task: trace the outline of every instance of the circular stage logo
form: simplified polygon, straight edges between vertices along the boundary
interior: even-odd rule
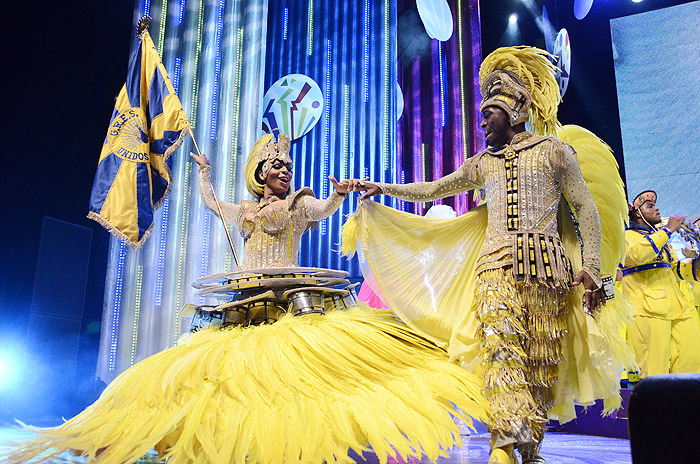
[[[147,125],[144,111],[139,107],[133,107],[122,112],[114,118],[109,127],[108,136],[108,142],[110,149],[114,154],[123,159],[128,161],[145,163],[149,162],[149,142]]]
[[[311,130],[319,121],[323,111],[323,96],[318,85],[311,77],[300,74],[291,74],[281,78],[272,85],[264,95],[263,104],[262,129],[267,133],[271,133],[276,128],[287,134],[293,140],[300,138]]]

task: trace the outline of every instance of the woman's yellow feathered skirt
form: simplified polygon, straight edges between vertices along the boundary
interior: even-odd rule
[[[349,448],[361,453],[371,447],[383,463],[389,455],[418,456],[425,454],[433,460],[461,441],[452,414],[471,424],[455,407],[478,419],[484,419],[486,412],[479,378],[449,361],[446,351],[401,323],[387,311],[357,308],[301,317],[286,315],[274,324],[243,328],[209,329],[186,337],[179,345],[143,360],[117,377],[94,404],[59,427],[33,430],[40,436],[19,446],[9,459],[12,464],[35,458],[45,460],[68,449],[78,450],[95,463],[124,463],[136,461],[153,447],[171,463],[294,463],[353,462],[347,455]]]

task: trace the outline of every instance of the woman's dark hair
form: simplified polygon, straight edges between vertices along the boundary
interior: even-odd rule
[[[255,176],[259,183],[263,185],[266,183],[266,179],[262,179],[262,169],[265,162],[266,161],[261,161],[256,168],[255,172]]]

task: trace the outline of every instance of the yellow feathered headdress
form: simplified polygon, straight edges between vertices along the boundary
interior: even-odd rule
[[[244,168],[244,173],[247,190],[256,198],[261,198],[264,193],[264,182],[261,183],[256,174],[260,167],[261,171],[262,180],[266,178],[271,166],[275,160],[280,160],[286,164],[291,165],[292,161],[288,154],[290,150],[291,143],[289,138],[285,133],[280,133],[278,137],[278,142],[275,144],[274,134],[266,134],[262,136],[257,140],[247,158]],[[291,182],[287,194],[292,192],[292,186]]]
[[[479,74],[482,95],[483,99],[481,109],[493,105],[501,107],[509,114],[512,125],[529,120],[531,133],[542,135],[553,135],[559,123],[557,119],[557,110],[561,97],[554,73],[556,68],[549,59],[552,55],[545,51],[534,47],[520,46],[516,47],[502,47],[489,54],[482,63]]]

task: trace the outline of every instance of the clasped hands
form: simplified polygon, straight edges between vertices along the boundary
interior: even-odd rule
[[[360,197],[360,200],[366,200],[372,196],[380,194],[381,190],[378,185],[368,181],[368,178],[362,179],[347,179],[340,182],[336,180],[332,175],[328,177],[332,183],[336,191],[340,194],[345,195],[353,191],[364,192]]]
[[[363,179],[348,179],[343,182],[348,182],[350,187],[350,191],[364,192],[359,199],[361,200],[365,200],[371,197],[382,193],[380,187],[376,184],[368,181],[368,177]]]

